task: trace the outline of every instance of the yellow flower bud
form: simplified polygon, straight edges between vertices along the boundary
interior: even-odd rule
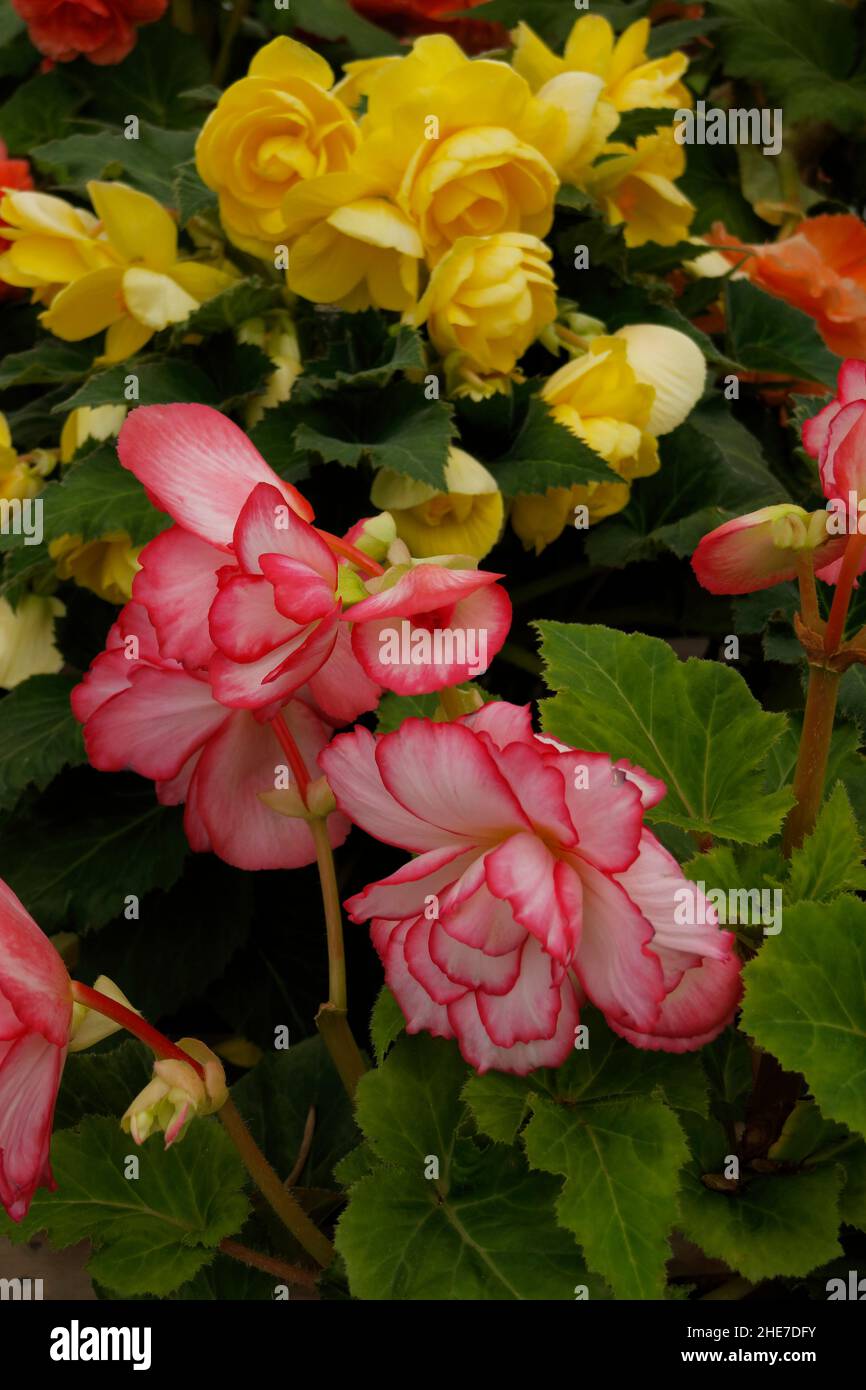
[[[685,420],[703,394],[706,382],[706,363],[702,352],[695,342],[685,334],[667,326],[651,324],[632,324],[621,328],[612,336],[625,342],[628,361],[639,381],[649,384],[655,389],[655,396],[648,422],[648,431],[657,436],[670,432]]]
[[[504,503],[493,475],[476,460],[459,448],[451,447],[445,471],[447,491],[438,491],[417,480],[383,469],[376,474],[371,492],[373,504],[387,509],[394,521],[397,535],[406,545],[411,556],[425,558],[445,554],[469,555],[477,559],[483,558],[498,540],[504,519]]]

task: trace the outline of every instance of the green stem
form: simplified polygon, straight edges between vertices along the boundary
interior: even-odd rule
[[[316,1025],[327,1047],[348,1094],[353,1100],[357,1085],[366,1067],[348,1023],[347,1014],[347,991],[342,916],[333,856],[325,819],[320,818],[310,821],[310,828],[315,842],[326,926],[329,966],[329,999],[320,1009],[316,1019]]]
[[[799,847],[814,828],[822,800],[838,693],[840,674],[824,666],[810,665],[809,687],[793,788],[796,802],[786,821],[783,836],[783,853],[789,858],[792,850]]]
[[[249,8],[250,0],[234,0],[233,7],[227,21],[218,55],[214,65],[212,77],[215,86],[221,86],[227,73],[231,55],[231,50],[235,39]]]
[[[250,1176],[281,1221],[309,1254],[324,1268],[332,1262],[333,1247],[281,1181],[257,1145],[233,1101],[229,1098],[217,1113],[218,1117],[237,1150]]]

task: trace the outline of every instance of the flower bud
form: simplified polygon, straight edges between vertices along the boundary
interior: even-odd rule
[[[612,336],[625,341],[628,361],[640,381],[652,386],[656,392],[647,427],[650,433],[656,436],[669,433],[684,421],[703,394],[706,380],[706,363],[702,352],[695,342],[683,333],[664,325],[648,324],[631,324],[620,329]]]
[[[732,520],[703,537],[692,557],[692,566],[701,585],[714,594],[741,594],[765,589],[796,576],[798,558],[803,552],[812,553],[815,570],[820,571],[840,557],[848,540],[846,536],[831,537],[827,530],[827,512],[821,511],[810,514],[795,504],[778,504]]]
[[[69,1045],[69,1052],[79,1052],[89,1047],[119,1031],[122,1026],[99,1012],[76,1001],[73,1005]],[[140,1015],[117,985],[107,977],[100,975],[95,982],[93,988],[136,1014]]]
[[[179,1041],[178,1047],[203,1066],[204,1077],[189,1063],[177,1058],[160,1059],[155,1062],[153,1079],[133,1101],[122,1118],[121,1125],[124,1131],[131,1134],[136,1144],[142,1144],[152,1132],[165,1131],[165,1148],[181,1139],[193,1117],[213,1114],[223,1106],[228,1098],[224,1069],[218,1057],[199,1040],[186,1038]]]

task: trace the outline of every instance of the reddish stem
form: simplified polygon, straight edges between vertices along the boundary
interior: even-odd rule
[[[352,562],[372,575],[380,576],[385,573],[384,568],[358,548],[346,541],[318,528],[314,528],[320,536],[334,553]]]
[[[300,751],[283,717],[282,713],[278,713],[271,721],[271,726],[288,760],[291,769],[297,781],[301,795],[305,803],[308,789],[311,779]]]
[[[204,1077],[204,1070],[201,1064],[173,1043],[138,1014],[106,995],[77,981],[72,981],[72,994],[75,1001],[111,1019],[146,1044],[158,1058],[170,1058],[182,1061],[192,1066],[200,1077]]]
[[[824,650],[828,655],[837,652],[842,640],[851,597],[866,543],[866,536],[859,533],[850,536],[843,558],[830,615],[825,635]]]

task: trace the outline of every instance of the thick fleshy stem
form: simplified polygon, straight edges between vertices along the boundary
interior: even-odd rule
[[[177,1046],[139,1015],[110,997],[77,981],[71,981],[72,995],[76,1002],[110,1019],[145,1043],[158,1058],[180,1060],[190,1065],[200,1077],[204,1077],[204,1070],[201,1064]]]
[[[824,640],[824,650],[829,655],[835,654],[841,644],[853,589],[866,545],[866,536],[857,532],[849,538],[843,557]]]
[[[786,821],[783,836],[783,852],[788,858],[794,848],[798,848],[814,827],[823,797],[825,779],[833,728],[840,674],[824,666],[811,665],[806,707],[799,748],[798,759],[793,788],[796,802]]]
[[[371,576],[382,576],[385,572],[383,567],[364,552],[350,543],[319,528],[315,528],[318,534],[335,554],[350,561],[359,567],[366,570]]]
[[[282,1182],[259,1148],[233,1101],[229,1098],[217,1113],[218,1117],[235,1147],[250,1176],[281,1221],[310,1255],[325,1269],[333,1259],[333,1247]]]
[[[813,560],[811,552],[807,552],[799,557],[797,561],[797,573],[799,585],[801,618],[806,627],[815,631],[820,621]]]
[[[279,1217],[304,1248],[325,1268],[333,1258],[333,1249],[327,1239],[318,1229],[284,1186],[256,1144],[230,1097],[217,1113],[237,1149],[251,1177]],[[77,981],[71,981],[72,995],[76,1002],[105,1016],[137,1037],[161,1059],[171,1058],[187,1063],[203,1078],[204,1070],[200,1063],[173,1043],[138,1014],[106,995]]]
[[[316,1020],[316,1024],[348,1094],[353,1098],[358,1081],[367,1069],[348,1024],[347,1013],[347,991],[341,907],[332,851],[328,835],[326,818],[314,817],[309,822],[316,849],[326,927],[329,968],[329,1000],[320,1007]],[[301,796],[305,804],[311,779],[300,751],[282,715],[278,714],[270,723],[296,778]]]
[[[235,1260],[274,1276],[288,1284],[294,1284],[308,1288],[315,1288],[317,1276],[314,1272],[296,1265],[291,1265],[278,1258],[249,1248],[238,1242],[228,1239],[222,1239],[218,1248],[220,1252]]]

